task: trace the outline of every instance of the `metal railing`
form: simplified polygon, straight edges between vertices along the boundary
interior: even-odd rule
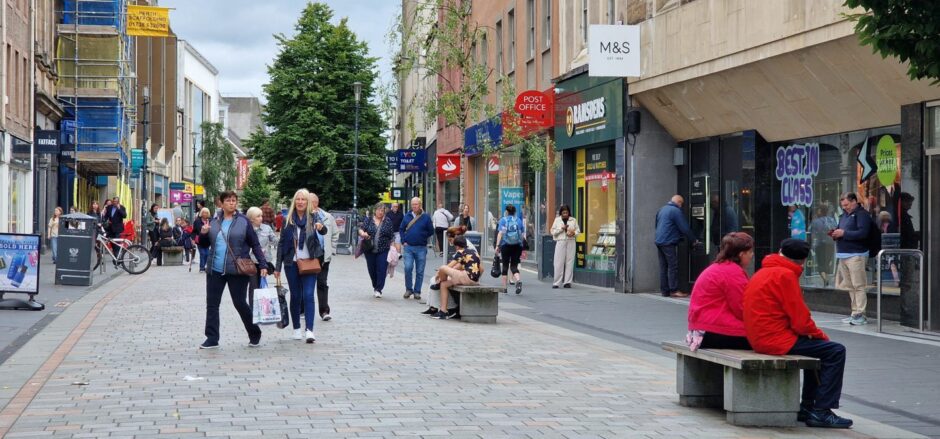
[[[918,273],[923,269],[924,256],[922,250],[912,249],[884,249],[879,251],[876,258],[877,294],[876,298],[877,308],[876,314],[877,322],[877,331],[882,334],[882,320],[881,316],[882,312],[882,257],[885,255],[900,255],[898,256],[909,255],[916,256],[919,262]],[[924,314],[923,295],[924,291],[923,284],[923,276],[919,276],[918,283],[918,328],[921,333],[925,331],[924,324]]]

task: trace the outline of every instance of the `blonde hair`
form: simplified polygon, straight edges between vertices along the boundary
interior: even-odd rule
[[[200,217],[204,215],[208,216],[211,214],[208,208],[204,207],[200,210],[199,217],[200,215]]]
[[[294,200],[299,196],[301,196],[307,200],[306,210],[303,214],[309,214],[310,206],[310,193],[306,188],[302,188],[297,190],[292,198],[286,221],[286,225],[294,225],[293,221],[295,210],[295,204]]]
[[[262,211],[260,208],[252,206],[247,210],[246,215],[249,220],[252,220],[257,217],[262,215]]]

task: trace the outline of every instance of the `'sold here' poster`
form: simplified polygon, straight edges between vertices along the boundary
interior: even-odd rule
[[[38,294],[39,251],[40,243],[40,236],[34,235],[0,233],[0,292],[16,292],[30,294]]]

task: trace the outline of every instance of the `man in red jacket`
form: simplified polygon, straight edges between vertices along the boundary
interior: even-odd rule
[[[792,238],[782,241],[779,253],[766,256],[763,260],[762,267],[750,280],[744,292],[743,309],[745,327],[748,340],[756,352],[773,355],[802,355],[820,359],[821,367],[819,371],[805,370],[801,402],[798,420],[811,427],[848,428],[854,423],[849,419],[838,416],[831,410],[839,407],[846,356],[845,346],[829,340],[827,335],[816,326],[804,301],[799,281],[805,260],[810,252],[810,246],[806,241]]]

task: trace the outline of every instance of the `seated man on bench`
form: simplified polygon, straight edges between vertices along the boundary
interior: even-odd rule
[[[848,428],[853,424],[852,420],[838,416],[831,410],[839,407],[846,356],[845,346],[829,340],[828,336],[816,326],[804,301],[799,281],[805,260],[810,252],[810,246],[806,241],[792,238],[782,241],[779,253],[766,256],[763,260],[761,269],[753,276],[744,292],[744,321],[748,340],[756,352],[771,355],[801,355],[820,359],[820,371],[805,370],[800,408],[798,420],[811,427]]]
[[[450,287],[465,285],[477,285],[482,271],[482,266],[480,258],[476,251],[467,248],[467,242],[465,236],[456,236],[452,242],[456,250],[450,263],[440,267],[435,278],[435,283],[430,286],[430,290],[440,290],[441,303],[440,308],[432,317],[438,319],[447,319],[452,318],[458,314],[453,311],[449,313],[447,309]]]

